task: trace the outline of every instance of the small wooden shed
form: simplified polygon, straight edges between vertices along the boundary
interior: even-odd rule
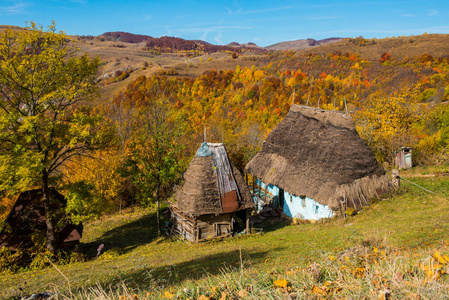
[[[412,168],[412,148],[408,147],[401,147],[401,149],[395,152],[395,167],[399,169],[408,169]]]
[[[248,188],[241,174],[229,159],[225,147],[222,143],[203,143],[192,160],[182,177],[182,183],[175,188],[175,202],[170,205],[175,233],[190,241],[197,242],[205,240],[230,236],[237,229],[235,221],[238,217],[242,221],[244,226],[248,227],[248,212],[255,206]]]
[[[33,245],[31,235],[37,231],[46,231],[46,225],[45,210],[42,201],[43,194],[41,189],[35,189],[20,193],[15,203],[5,221],[6,226],[1,229],[0,234],[0,248],[6,247],[11,250],[15,250],[20,247],[25,248]],[[83,226],[81,223],[76,225],[67,221],[56,228],[58,242],[60,247],[66,248],[77,244],[82,236]],[[62,219],[65,214],[64,209],[66,202],[65,198],[52,187],[50,190],[50,197],[56,199],[53,209],[58,212],[59,217]]]

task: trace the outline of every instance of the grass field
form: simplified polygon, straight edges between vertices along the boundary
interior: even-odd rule
[[[376,298],[443,299],[449,292],[447,273],[447,264],[442,255],[449,255],[449,179],[447,167],[415,169],[400,174],[437,194],[433,195],[409,183],[403,183],[403,189],[390,197],[379,200],[353,217],[299,225],[282,224],[266,229],[261,233],[196,244],[168,239],[158,239],[155,235],[155,215],[153,210],[128,210],[125,214],[106,216],[85,225],[85,233],[82,240],[84,252],[92,258],[86,262],[79,262],[0,276],[0,297],[6,298],[46,291],[59,291],[62,300],[66,297],[101,299],[129,298],[230,299],[300,299],[313,297],[324,298]],[[99,244],[105,245],[101,255],[94,260]],[[438,262],[439,253],[442,260]]]

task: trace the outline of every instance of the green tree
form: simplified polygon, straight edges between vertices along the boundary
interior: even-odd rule
[[[164,97],[160,97],[150,101],[149,106],[141,108],[140,121],[141,129],[135,134],[137,136],[131,146],[134,161],[138,169],[134,176],[136,185],[140,188],[140,201],[144,204],[148,204],[155,201],[157,209],[157,216],[158,236],[161,236],[160,215],[160,201],[169,194],[175,181],[179,176],[182,163],[180,159],[181,155],[182,147],[180,140],[184,125],[178,113],[177,115],[169,100]]]
[[[56,224],[59,220],[54,208],[58,204],[50,197],[49,186],[54,185],[61,178],[59,170],[67,161],[85,153],[103,142],[104,138],[98,129],[102,121],[101,117],[92,114],[90,106],[85,105],[97,95],[95,83],[99,59],[90,60],[87,55],[75,56],[76,52],[69,39],[63,32],[56,32],[54,21],[45,32],[42,27],[31,22],[30,26],[20,31],[6,30],[0,34],[0,190],[4,193],[13,193],[35,186],[41,186],[43,193],[43,203],[46,211],[47,237],[47,249],[54,254],[57,250]]]

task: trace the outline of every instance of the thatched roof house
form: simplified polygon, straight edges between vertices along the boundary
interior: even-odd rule
[[[20,193],[16,201],[6,219],[5,222],[9,228],[4,227],[0,232],[0,249],[4,246],[15,251],[18,247],[27,248],[33,245],[31,235],[37,231],[46,231],[46,226],[45,209],[41,200],[43,195],[41,189],[35,189]],[[57,236],[60,247],[69,247],[78,243],[82,235],[83,227],[81,223],[78,225],[71,224],[70,222],[66,222],[61,226],[56,228]],[[62,218],[64,214],[64,208],[66,204],[66,199],[54,189],[50,188],[50,196],[56,200],[53,209],[59,212],[59,216]]]
[[[241,174],[230,161],[224,145],[220,143],[203,143],[192,160],[182,178],[183,183],[175,189],[175,202],[171,206],[172,215],[175,225],[175,231],[186,239],[193,241],[200,241],[206,239],[226,236],[232,233],[235,213],[239,214],[241,218],[245,218],[246,210],[252,208],[254,204],[248,188]]]
[[[295,211],[297,215],[289,215],[293,217],[307,218],[310,214],[314,220],[324,216],[318,213],[319,209],[323,208],[327,209],[326,215],[331,216],[337,211],[344,211],[349,207],[358,209],[368,204],[370,199],[391,190],[391,186],[388,176],[376,160],[374,155],[367,144],[362,140],[355,129],[355,125],[350,115],[335,111],[329,111],[293,104],[284,120],[280,122],[276,128],[271,131],[264,143],[261,150],[246,166],[246,171],[262,182],[259,194],[265,186],[265,193],[276,192],[287,192],[291,198],[289,202],[285,201],[284,195],[276,195],[289,206],[287,213]],[[300,198],[302,206],[306,209],[306,200],[314,201],[310,209],[315,211],[301,212],[297,205],[292,204],[294,197]]]

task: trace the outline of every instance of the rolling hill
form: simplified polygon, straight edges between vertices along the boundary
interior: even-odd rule
[[[283,51],[284,50],[289,50],[298,51],[307,49],[324,45],[336,42],[341,40],[344,38],[332,37],[334,38],[329,38],[320,40],[310,39],[312,38],[305,39],[301,39],[293,41],[288,41],[277,43],[276,44],[265,47],[265,49],[274,51],[279,50]]]

